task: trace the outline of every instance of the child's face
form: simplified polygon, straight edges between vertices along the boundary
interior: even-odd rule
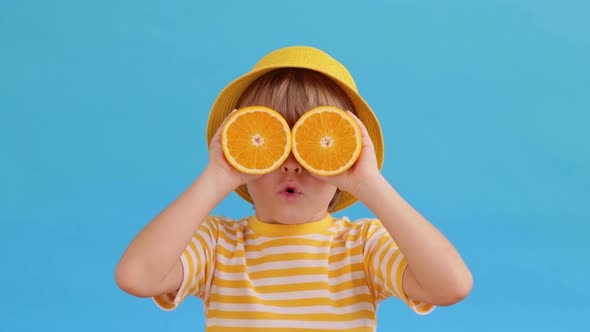
[[[257,218],[262,221],[272,223],[295,224],[316,221],[325,217],[330,203],[336,192],[336,187],[310,175],[296,160],[291,154],[279,169],[262,176],[247,184],[248,191],[253,200]]]

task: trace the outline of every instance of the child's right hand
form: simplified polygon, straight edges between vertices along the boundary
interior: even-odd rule
[[[209,160],[207,168],[212,172],[222,184],[226,184],[232,188],[232,190],[243,184],[245,184],[261,176],[257,175],[243,173],[234,168],[226,159],[222,149],[221,140],[221,132],[224,125],[230,115],[237,111],[235,108],[224,120],[222,124],[219,127],[212,139],[209,145]]]

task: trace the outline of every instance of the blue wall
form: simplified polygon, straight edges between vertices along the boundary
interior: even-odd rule
[[[472,271],[476,282],[469,298],[453,307],[439,308],[426,318],[415,315],[395,298],[381,304],[378,330],[497,331],[579,331],[587,324],[581,315],[590,312],[590,246],[586,238],[590,232],[590,150],[590,63],[590,3],[583,1],[374,1],[361,5],[356,1],[209,1],[5,1],[0,6],[0,251],[4,300],[0,304],[0,331],[117,331],[204,330],[201,302],[192,297],[171,313],[161,311],[148,299],[135,298],[117,289],[112,273],[119,257],[135,234],[193,181],[206,164],[205,123],[209,108],[223,86],[249,69],[264,53],[288,45],[319,46],[349,67],[363,95],[382,121],[386,144],[385,175],[402,196],[453,241]],[[251,207],[232,193],[214,212],[238,218],[252,213]],[[372,214],[358,203],[339,214],[358,219]]]

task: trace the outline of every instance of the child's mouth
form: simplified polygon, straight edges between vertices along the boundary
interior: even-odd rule
[[[285,198],[291,200],[293,200],[299,197],[299,196],[303,194],[295,187],[288,186],[281,190],[280,195]]]

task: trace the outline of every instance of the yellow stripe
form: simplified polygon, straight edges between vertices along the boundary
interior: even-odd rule
[[[375,277],[379,279],[381,283],[385,283],[384,277],[382,269],[383,263],[384,258],[387,253],[387,250],[383,250],[378,258],[374,256],[375,257],[372,259],[377,259],[377,264],[378,268],[377,268]],[[384,237],[379,240],[378,245],[373,249],[374,253],[378,253],[381,248],[381,247],[385,245],[385,243],[389,241],[389,238],[385,237]],[[375,262],[371,262],[372,264]]]
[[[259,258],[251,259],[247,259],[247,266],[253,266],[273,262],[285,262],[285,266],[289,264],[285,261],[298,260],[327,260],[329,256],[329,252],[323,253],[313,253],[298,252],[294,253],[290,253],[272,254],[264,256]]]
[[[375,258],[375,252],[376,251],[372,250],[368,252],[365,252],[365,256],[363,260],[364,265],[372,296],[376,298],[377,293],[378,293],[377,289],[375,289],[375,285],[374,281],[377,276],[377,273],[374,266],[373,261]]]
[[[346,265],[336,270],[332,270],[328,272],[328,277],[331,278],[339,277],[350,272],[364,271],[363,263],[362,262],[360,263],[354,263],[350,265]]]
[[[363,271],[363,263],[356,263],[351,265],[347,265],[335,270],[328,271],[328,267],[297,267],[289,268],[286,264],[286,268],[272,269],[254,272],[248,272],[246,266],[242,264],[240,265],[226,265],[220,262],[217,262],[216,269],[225,273],[249,273],[248,274],[252,280],[275,277],[284,277],[298,275],[328,275],[329,278],[333,278],[341,276],[350,272]]]
[[[407,265],[406,259],[402,256],[400,263],[396,272],[395,273],[395,281],[400,293],[398,296],[407,303],[410,304],[410,303],[403,289],[403,274],[405,269]]]
[[[361,233],[360,231],[355,234],[347,235],[346,237],[342,238],[337,238],[332,242],[331,247],[332,249],[346,246],[346,243],[355,242],[359,241],[359,238],[362,237],[362,231]]]
[[[363,248],[362,243],[358,245],[349,249],[342,253],[329,256],[329,262],[331,263],[340,261],[351,256],[354,256],[362,254],[363,250]]]
[[[167,294],[163,294],[161,295],[155,296],[154,299],[157,303],[159,305],[165,309],[170,310],[176,307],[176,305],[172,303],[168,300],[168,296],[171,296]]]
[[[368,240],[372,238],[376,232],[382,230],[380,229],[384,229],[383,228],[376,226],[378,225],[370,224],[368,230],[366,238]]]
[[[221,238],[226,242],[231,245],[235,245],[234,246],[242,239],[238,238],[237,237],[237,232],[233,231],[234,232],[227,230],[223,229],[220,233],[220,238]],[[229,234],[230,235],[237,238],[235,240],[231,238],[230,238]]]
[[[234,265],[227,265],[219,261],[217,262],[216,263],[216,270],[219,271],[227,273],[236,273],[247,272],[246,266],[244,264]]]
[[[398,273],[400,269],[398,268],[397,272],[392,271],[393,265],[394,263],[397,259],[401,252],[397,249],[392,255],[387,263],[385,272],[385,276],[387,283],[388,287],[392,293],[398,296],[400,294],[396,294],[396,290],[394,287],[393,282],[394,276],[397,282],[397,273]]]
[[[410,300],[405,293],[403,289],[403,277],[404,271],[407,267],[407,263],[406,259],[402,256],[400,264],[396,273],[396,283],[400,292],[399,297],[404,301],[411,307],[415,308],[416,312],[421,313],[425,313],[430,311],[436,306],[429,304],[414,300]]]
[[[198,284],[198,279],[192,287],[189,286],[193,283],[193,279],[195,276],[195,263],[197,264],[197,269],[201,269],[201,264],[199,256],[199,253],[197,249],[197,245],[192,241],[188,243],[190,247],[197,258],[197,262],[194,262],[192,258],[188,249],[184,251],[184,257],[188,263],[188,274],[186,283],[185,287],[189,287],[188,292],[187,292],[186,288],[180,293],[184,296],[190,294],[194,294],[197,288]]]
[[[277,285],[257,286],[255,288],[249,280],[224,280],[216,278],[212,284],[222,287],[229,288],[240,288],[255,289],[255,292],[264,294],[285,292],[300,291],[316,290],[321,289],[325,289],[328,287],[328,283],[324,282],[320,282],[298,283]]]
[[[339,292],[344,290],[366,285],[364,278],[353,279],[331,286],[330,287],[328,282],[315,282],[297,283],[276,285],[254,286],[250,280],[227,280],[215,278],[213,284],[221,287],[230,288],[244,288],[251,289],[255,288],[255,292],[265,294],[274,293],[300,291],[323,290],[327,290],[331,292]]]
[[[353,279],[334,285],[331,287],[329,287],[330,291],[335,292],[339,292],[348,289],[350,289],[362,286],[367,286],[366,279],[364,278],[356,278],[358,279]]]
[[[287,245],[306,245],[321,248],[325,248],[329,247],[332,249],[346,246],[346,242],[357,242],[362,235],[362,232],[357,232],[356,234],[348,235],[344,238],[334,239],[334,241],[320,241],[307,238],[292,238],[271,240],[258,244],[252,244],[247,242],[248,238],[247,234],[243,242],[230,239],[223,231],[221,236],[228,244],[235,245],[238,243],[245,243],[246,250],[249,252],[259,252],[269,248],[280,247]],[[223,254],[229,258],[233,256]],[[287,240],[289,244],[285,244]]]
[[[288,239],[281,238],[283,239],[278,239],[267,241],[263,243],[257,245],[253,244],[245,243],[245,250],[249,252],[258,251],[274,247],[282,247],[288,245],[297,246],[297,245],[317,247],[318,248],[329,248],[332,242],[328,240],[326,241],[320,241],[311,239],[303,238],[286,238]]]
[[[346,265],[336,270],[328,271],[328,267],[295,267],[289,268],[288,262],[284,268],[272,269],[254,272],[247,272],[247,268],[244,264],[236,265],[227,265],[221,262],[216,262],[216,270],[227,273],[247,273],[252,280],[273,277],[281,277],[299,275],[311,275],[318,274],[325,275],[327,274],[329,278],[334,278],[350,272],[363,271],[363,263],[355,263],[350,265]]]
[[[218,218],[211,217],[207,217],[204,222],[202,222],[199,228],[201,230],[208,236],[212,238],[217,238],[219,234],[219,229],[220,227],[219,222],[221,222],[216,219]]]
[[[324,297],[307,298],[297,299],[265,300],[263,300],[255,296],[245,296],[225,295],[216,293],[212,293],[210,299],[213,302],[240,304],[258,304],[281,307],[292,307],[329,305],[335,307],[342,307],[362,303],[368,303],[373,304],[370,294],[360,294],[353,296],[336,300]]]
[[[258,239],[262,237],[266,237],[264,235],[260,235],[252,232],[253,233],[244,234],[243,238],[245,242],[246,241],[253,241]]]
[[[430,304],[418,302],[418,303],[416,307],[416,311],[419,313],[426,313],[432,310],[435,306]]]
[[[268,328],[254,327],[250,328],[244,327],[224,327],[212,326],[207,328],[207,332],[275,332],[278,330],[275,328]],[[364,327],[345,329],[323,329],[297,328],[287,328],[281,327],[280,330],[282,332],[369,332],[368,327]]]
[[[281,269],[276,269],[256,272],[250,273],[251,279],[256,279],[272,277],[283,277],[299,275],[309,275],[318,274],[325,275],[328,271],[328,267],[297,267],[299,268]]]
[[[204,276],[197,280],[199,292],[200,291],[204,290],[205,285],[207,277],[210,272],[210,268],[213,262],[211,262],[211,248],[209,248],[209,244],[200,236],[196,236],[197,239],[201,245],[205,262],[202,262],[199,257],[198,252],[195,252],[197,259],[200,263],[196,272],[195,270],[195,275],[200,273],[202,271]]]
[[[226,249],[223,245],[219,244],[218,243],[216,250],[217,254],[220,254],[225,257],[230,259],[235,257],[240,258],[245,257],[245,252],[241,249],[237,249],[233,251]]]
[[[263,319],[274,320],[284,320],[307,321],[316,321],[323,322],[328,321],[337,322],[350,321],[362,319],[374,319],[375,315],[373,311],[364,310],[343,314],[324,313],[310,314],[285,314],[269,312],[232,311],[208,310],[208,318],[231,319],[246,319],[251,320],[256,319],[265,320]]]
[[[302,251],[298,252],[276,254],[272,254],[253,259],[248,259],[248,265],[255,265],[265,263],[272,261],[299,260],[297,259],[324,259],[329,258],[329,262],[336,262],[341,260],[350,256],[360,255],[363,251],[363,247],[360,243],[354,247],[348,249],[344,252],[339,254],[330,255],[329,252],[323,253],[310,253]],[[216,251],[219,254],[227,258],[245,258],[245,250],[239,249],[232,251],[218,244]]]

